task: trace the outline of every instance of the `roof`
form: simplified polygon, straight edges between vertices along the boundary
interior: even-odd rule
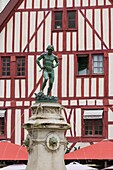
[[[102,141],[97,143],[83,148],[75,151],[73,152],[72,152],[65,154],[64,159],[67,160],[89,160],[87,159],[92,160],[113,160],[113,142],[112,142],[108,140],[104,140]]]
[[[26,148],[23,146],[22,146],[8,142],[0,142],[0,160],[27,160],[28,158],[28,154]]]
[[[7,24],[7,22],[11,17],[14,13],[15,11],[23,1],[24,0],[10,0],[6,7],[4,9],[0,14],[0,32],[1,32],[5,24],[6,22]]]

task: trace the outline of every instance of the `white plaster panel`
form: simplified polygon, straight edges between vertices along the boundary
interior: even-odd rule
[[[111,5],[110,1],[108,0],[106,0],[106,5]]]
[[[63,0],[57,0],[57,7],[63,7]]]
[[[79,79],[76,79],[76,95],[77,97],[81,97],[81,79],[77,78]]]
[[[29,111],[30,110],[26,109],[24,111],[24,123],[26,123],[29,119]],[[25,140],[28,133],[27,130],[24,129],[24,138]]]
[[[40,8],[40,0],[36,1],[38,0],[34,0],[34,8]]]
[[[24,0],[19,7],[18,9],[24,9]]]
[[[54,8],[55,6],[55,0],[50,0],[50,8]]]
[[[7,47],[7,52],[12,52],[12,39],[13,35],[12,37],[13,29],[12,31],[13,25],[13,19],[11,18],[9,22],[7,24],[7,44],[5,45],[7,45],[6,49]]]
[[[38,65],[36,65],[36,80],[37,84],[42,75],[42,70],[40,73],[40,69]],[[42,60],[40,60],[41,66],[42,64]],[[39,57],[37,54],[37,59]]]
[[[79,11],[78,14],[78,35],[79,37],[78,42],[79,50],[84,50],[84,18],[80,13]],[[83,11],[82,10],[82,12],[83,12]]]
[[[57,66],[54,70],[55,79],[54,82],[52,90],[52,96],[58,96],[58,68]]]
[[[87,100],[88,105],[95,105],[95,100]]]
[[[88,0],[82,0],[83,6],[88,6]]]
[[[21,80],[21,97],[24,98],[25,96],[25,80]]]
[[[74,32],[72,34],[72,50],[75,51],[76,51],[76,45],[77,39],[76,36],[77,38],[76,34],[78,33]]]
[[[103,39],[106,45],[109,46],[109,22],[108,13],[108,9],[103,9]]]
[[[15,98],[19,98],[20,97],[19,92],[19,80],[15,80]]]
[[[86,16],[87,18],[90,22],[92,25],[92,9],[87,9],[86,12]]]
[[[67,55],[62,55],[62,97],[66,97],[67,96],[66,92],[67,94]]]
[[[61,33],[63,32],[59,33],[59,38],[58,49],[59,51],[63,51],[63,33]]]
[[[57,40],[57,33],[53,33],[53,42],[52,43],[55,49],[57,49],[57,43],[56,38]]]
[[[75,2],[75,7],[78,6],[80,6],[80,0],[74,0]]]
[[[79,105],[86,105],[86,100],[79,100]]]
[[[5,39],[5,27],[0,34],[0,52],[4,52]]]
[[[111,109],[108,109],[108,121],[113,121],[113,113]]]
[[[62,105],[68,105],[68,100],[62,100]]]
[[[19,13],[15,13],[15,26],[14,39],[14,50],[15,52],[19,52],[20,50],[20,13],[18,12]],[[25,23],[22,23],[22,27],[23,25]],[[25,36],[24,33],[23,36]],[[23,34],[23,29],[22,32]],[[23,38],[22,41],[23,43]],[[25,27],[24,29],[26,29]]]
[[[113,30],[113,8],[111,8],[111,30]],[[113,48],[113,31],[111,31],[111,48]]]
[[[104,96],[104,78],[99,78],[99,96]]]
[[[31,38],[35,31],[36,15],[36,12],[30,12],[30,38]],[[35,51],[35,36],[30,43],[30,50],[31,52]]]
[[[21,110],[17,109],[15,112],[15,144],[21,145]],[[15,156],[16,158],[16,155]]]
[[[96,96],[96,78],[92,78],[91,81],[91,96]]]
[[[90,26],[86,23],[86,32],[87,36],[86,41],[86,46],[87,50],[92,50],[93,46],[92,39],[93,39],[92,34],[92,30]]]
[[[2,101],[0,101],[0,106],[4,106],[4,102]]]
[[[109,74],[109,84],[108,82],[109,88],[108,87],[109,91],[109,96],[113,96],[113,80],[112,82],[113,78],[113,53],[110,53],[109,56],[109,61],[108,59],[109,63],[109,67],[108,65],[109,71],[108,70]]]
[[[74,95],[74,55],[69,55],[69,69],[70,67],[69,72],[69,97],[73,97]]]
[[[28,96],[30,94],[34,87],[34,56],[28,56]]]
[[[27,9],[32,8],[32,1],[31,0],[27,0],[26,3],[26,8],[29,8]]]
[[[7,111],[7,138],[11,139],[9,138],[11,138],[11,110],[9,108]]]
[[[96,105],[103,105],[103,100],[96,100]]]
[[[84,94],[85,98],[87,96],[89,96],[89,78],[85,78],[84,81]]]
[[[43,51],[43,41],[41,44],[40,41],[43,40],[43,23],[37,33],[37,50],[39,51]],[[39,12],[38,15],[38,25],[41,23],[44,18],[44,13],[43,12]]]
[[[16,104],[16,106],[22,106],[22,102],[21,101],[17,101]]]
[[[96,4],[96,0],[90,0],[90,6],[95,6]]]
[[[75,123],[76,129],[76,137],[81,136],[81,109],[76,109],[76,125]]]
[[[11,104],[11,102],[7,101],[6,102],[5,106],[10,106]]]
[[[30,106],[30,102],[28,101],[24,101],[24,105],[26,106]]]
[[[70,105],[77,105],[77,100],[70,100]]]
[[[113,139],[113,125],[108,125],[108,139]]]
[[[0,89],[3,89],[1,90],[0,91],[0,97],[3,98],[4,96],[4,80],[0,80]]]
[[[11,80],[6,80],[6,98],[10,98],[11,96]]]
[[[97,50],[101,49],[101,42],[97,36],[95,34],[95,49]]]
[[[46,19],[45,22],[45,48],[50,44],[51,44],[51,12]],[[46,50],[47,49],[45,49],[45,50]]]
[[[67,5],[66,3],[67,7],[72,7],[72,0],[67,0]]]
[[[95,20],[94,23],[95,21],[94,25],[95,29],[100,36],[101,29],[100,16],[100,9],[96,9],[94,10],[95,18],[94,16]]]
[[[22,15],[22,49],[23,51],[28,42],[28,12],[23,12]],[[17,25],[18,25],[18,24],[17,23]]]
[[[48,6],[47,7],[48,1],[49,0],[42,0],[42,8],[47,8]]]
[[[104,5],[104,1],[103,0],[99,0],[101,1],[98,1],[98,5],[100,6]]]
[[[113,100],[109,100],[109,105],[113,105]]]
[[[0,14],[9,2],[11,0],[0,0]]]
[[[89,144],[91,143],[85,142],[77,142],[75,146],[75,147],[79,148],[77,147],[83,148],[91,145]],[[84,156],[86,156],[85,153],[86,152],[83,152]]]
[[[66,109],[66,113],[67,117],[68,118],[70,114],[70,110],[72,109]],[[70,129],[66,131],[66,136],[69,137],[71,136],[70,131]],[[73,126],[71,121],[70,120],[71,129],[72,127]],[[66,121],[66,118],[65,119]]]
[[[71,41],[70,36],[70,32],[67,32],[66,35],[66,43],[67,41],[66,46],[67,51],[70,51],[70,43]]]

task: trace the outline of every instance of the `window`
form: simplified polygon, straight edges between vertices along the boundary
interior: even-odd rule
[[[55,12],[55,29],[61,29],[62,27],[62,12]]]
[[[10,57],[2,57],[2,76],[10,76]]]
[[[83,124],[84,128],[83,126],[84,131],[84,135],[87,136],[96,136],[101,135],[102,137],[103,131],[103,122],[102,120],[103,110],[84,110],[83,120]]]
[[[54,11],[53,19],[52,24],[52,26],[54,22],[54,24],[53,29],[57,30],[61,30],[74,29],[74,31],[77,27],[76,20],[76,11],[74,10],[75,11],[71,10],[66,11],[62,10],[64,11]]]
[[[3,110],[0,110],[0,136],[4,136],[5,134],[5,112],[7,111]]]
[[[78,75],[85,75],[89,73],[88,67],[89,63],[89,59],[88,55],[78,55],[77,61],[78,63]]]
[[[68,28],[75,28],[76,26],[76,21],[75,23],[76,19],[75,21],[76,16],[75,13],[76,15],[75,11],[69,11],[67,12],[68,16]]]
[[[104,73],[104,56],[99,54],[100,55],[93,55],[93,62],[92,69],[94,74],[100,74]]]
[[[17,57],[17,76],[25,76],[25,57]]]
[[[94,54],[96,55],[92,54],[93,55],[89,54],[90,55],[86,54],[81,54],[77,55],[77,67],[78,65],[77,70],[77,74],[80,75],[86,75],[90,74],[91,76],[91,74],[95,75],[98,74],[102,75],[104,72],[104,55],[102,54]],[[91,63],[93,64],[90,64]]]

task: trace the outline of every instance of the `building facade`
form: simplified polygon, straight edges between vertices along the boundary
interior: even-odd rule
[[[58,96],[59,101],[66,109],[62,111],[63,114],[67,122],[71,124],[71,129],[66,132],[66,136],[69,143],[70,150],[74,147],[82,147],[107,138],[113,141],[113,69],[113,2],[109,0],[18,0],[14,2],[10,0],[7,6],[0,14],[0,118],[1,124],[0,131],[0,140],[9,140],[20,145],[26,136],[26,131],[22,128],[22,124],[27,121],[31,114],[30,107],[34,102],[34,93],[40,91],[43,78],[42,74],[36,64],[36,58],[45,51],[47,46],[50,44],[54,45],[55,50],[54,54],[58,56],[60,63],[59,67],[55,69],[55,79],[54,86],[52,90],[52,95]]]

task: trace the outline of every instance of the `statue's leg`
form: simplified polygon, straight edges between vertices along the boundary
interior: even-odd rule
[[[54,73],[53,71],[50,75],[49,73],[49,80],[50,78],[49,83],[49,87],[47,93],[47,95],[49,95],[52,89],[54,80]]]
[[[45,87],[49,77],[48,78],[48,74],[45,70],[44,72],[44,81],[42,85],[42,91],[43,91]]]

